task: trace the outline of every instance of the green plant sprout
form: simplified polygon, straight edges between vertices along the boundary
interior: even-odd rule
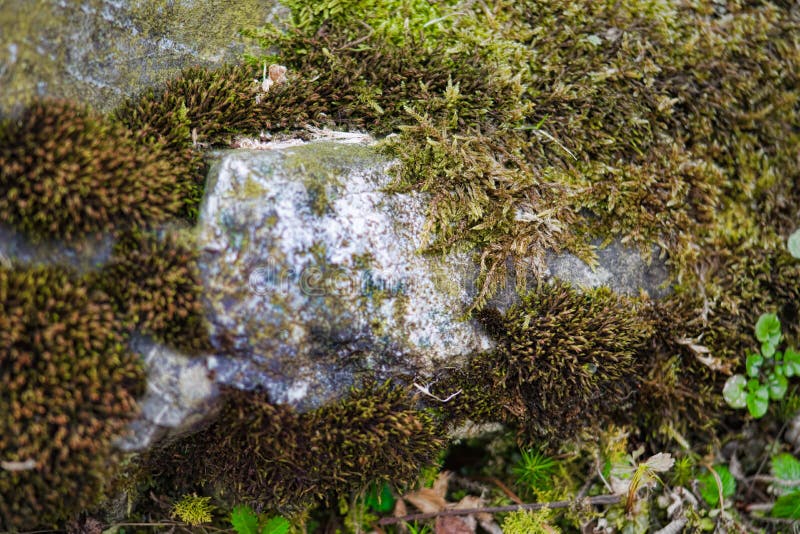
[[[777,350],[782,340],[781,325],[777,316],[772,313],[765,313],[760,316],[755,326],[755,336],[761,343],[761,352],[749,353],[746,358],[746,375],[736,374],[730,377],[726,382],[723,389],[723,397],[730,406],[737,409],[746,407],[754,418],[760,418],[766,413],[770,400],[780,400],[785,396],[788,386],[788,378],[800,374],[800,353],[790,346],[783,351]]]
[[[547,490],[552,488],[552,478],[555,473],[557,465],[553,459],[537,450],[532,449],[521,451],[521,457],[518,465],[514,467],[513,471],[518,476],[518,482],[527,486],[534,490]]]
[[[267,517],[263,514],[256,514],[251,507],[244,505],[240,505],[234,507],[230,517],[230,521],[234,529],[237,534],[287,534],[290,527],[288,520],[281,516]]]

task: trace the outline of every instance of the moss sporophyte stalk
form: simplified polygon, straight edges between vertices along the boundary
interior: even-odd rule
[[[391,192],[420,192],[429,200],[423,251],[475,250],[481,289],[472,309],[496,338],[497,347],[440,378],[438,396],[464,391],[433,414],[418,407],[401,387],[369,386],[318,412],[295,414],[258,393],[232,392],[220,418],[193,441],[172,445],[194,463],[153,456],[161,476],[193,490],[217,482],[238,499],[295,509],[377,479],[410,482],[441,445],[441,423],[468,418],[501,421],[518,430],[521,440],[565,440],[589,423],[628,417],[656,443],[681,433],[702,443],[725,408],[719,391],[753,342],[750,329],[763,309],[775,311],[787,340],[799,339],[800,267],[784,248],[800,217],[800,79],[799,23],[790,2],[706,2],[497,0],[470,4],[410,0],[317,2],[290,0],[291,17],[285,28],[268,27],[249,34],[279,53],[214,70],[192,68],[160,88],[144,91],[105,117],[74,103],[43,99],[0,126],[0,220],[35,241],[54,236],[74,244],[93,235],[112,234],[118,242],[109,267],[87,278],[61,270],[14,266],[0,272],[0,402],[12,416],[0,434],[3,461],[37,462],[41,470],[0,471],[0,519],[4,527],[56,523],[96,503],[113,468],[109,441],[130,419],[143,382],[136,358],[125,350],[128,334],[137,328],[181,349],[203,350],[194,260],[185,243],[161,232],[165,224],[194,222],[204,190],[204,147],[228,146],[235,136],[298,130],[307,126],[362,129],[384,138],[379,149],[399,161]],[[604,289],[584,291],[561,284],[524,289],[524,282],[544,274],[546,251],[569,251],[591,263],[594,238],[620,239],[649,253],[654,242],[668,259],[674,291],[660,302],[622,297]],[[494,312],[487,302],[514,271],[522,297],[507,313]],[[287,66],[286,82],[261,91],[264,62]],[[299,436],[318,445],[313,457],[293,444]],[[376,461],[362,466],[360,456],[377,451]],[[543,519],[518,516],[509,523],[528,524]],[[108,399],[102,411],[91,400]]]

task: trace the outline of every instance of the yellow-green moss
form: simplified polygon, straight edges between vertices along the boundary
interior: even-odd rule
[[[0,529],[29,528],[51,524],[75,516],[98,500],[112,473],[113,457],[110,442],[136,414],[135,397],[143,392],[143,375],[138,358],[127,350],[109,299],[103,292],[91,290],[65,271],[51,268],[0,269],[0,414],[0,456],[3,462],[33,464],[20,470],[0,467]]]

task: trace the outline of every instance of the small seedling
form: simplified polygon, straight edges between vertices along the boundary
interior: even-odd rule
[[[231,514],[230,521],[237,534],[286,534],[289,530],[290,524],[286,519],[280,516],[267,517],[262,514],[257,514],[248,506],[241,505],[234,508]]]
[[[730,406],[737,409],[746,407],[754,418],[760,418],[766,413],[770,400],[780,400],[785,396],[788,386],[788,378],[800,374],[800,353],[790,346],[783,351],[777,350],[783,339],[779,318],[775,314],[767,313],[760,316],[755,327],[756,338],[761,342],[761,351],[748,354],[746,358],[746,375],[735,374],[727,380],[723,389],[723,397]]]
[[[526,451],[521,451],[521,458],[519,463],[514,469],[514,473],[518,476],[518,481],[534,490],[549,490],[552,486],[552,478],[555,473],[557,465],[554,459],[534,449]]]

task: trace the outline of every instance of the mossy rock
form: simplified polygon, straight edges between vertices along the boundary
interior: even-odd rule
[[[20,110],[38,96],[60,97],[79,101],[106,112],[114,108],[121,100],[174,77],[187,65],[217,66],[226,61],[234,61],[246,53],[256,53],[258,49],[238,32],[245,28],[254,28],[270,20],[282,20],[287,12],[274,0],[247,0],[233,4],[219,0],[201,2],[156,0],[107,2],[100,0],[89,0],[80,4],[50,0],[39,1],[33,10],[25,0],[7,0],[0,16],[0,84],[4,89],[0,99],[0,116]]]

